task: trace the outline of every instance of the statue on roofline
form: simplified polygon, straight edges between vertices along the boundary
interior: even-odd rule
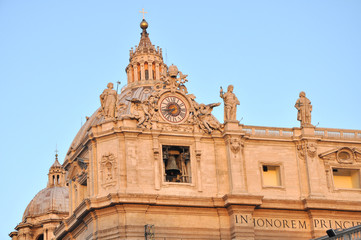
[[[233,85],[229,85],[226,93],[224,93],[222,87],[220,89],[220,96],[224,101],[224,121],[236,121],[236,117],[237,107],[240,103],[238,99],[234,93],[233,94],[233,89],[234,89]]]
[[[295,104],[295,108],[298,110],[297,119],[299,122],[300,120],[301,127],[313,127],[313,125],[311,123],[311,117],[312,107],[311,102],[306,96],[305,92],[301,91],[299,95],[299,99],[297,100]]]
[[[100,96],[101,107],[102,109],[101,114],[106,118],[113,118],[115,117],[116,105],[117,97],[117,93],[113,88],[113,83],[109,83],[108,82],[107,87]]]

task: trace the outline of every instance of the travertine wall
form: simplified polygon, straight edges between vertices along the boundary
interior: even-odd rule
[[[361,146],[360,139],[328,139],[314,135],[314,129],[294,129],[291,136],[281,136],[249,134],[245,127],[234,122],[227,123],[224,132],[211,134],[179,133],[150,130],[140,130],[130,121],[120,126],[110,122],[92,128],[91,139],[85,141],[83,150],[89,158],[86,200],[76,206],[74,214],[54,232],[58,239],[144,239],[144,224],[154,224],[156,239],[305,239],[325,235],[325,231],[330,228],[345,228],[361,223],[360,189],[335,189],[332,180],[332,167],[344,167],[361,168],[359,157],[356,153]],[[192,179],[190,183],[181,183],[165,182],[164,178],[165,168],[162,157],[162,145],[189,146],[190,152]],[[268,186],[262,179],[263,165],[279,166],[281,182],[280,186]],[[332,150],[345,148],[354,149],[356,156],[352,163],[341,163],[332,158]],[[73,164],[69,161],[68,169]]]

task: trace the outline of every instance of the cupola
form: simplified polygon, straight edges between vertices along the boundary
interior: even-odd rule
[[[140,41],[138,45],[139,46],[135,46],[135,50],[131,47],[130,53],[130,57],[128,66],[126,68],[127,77],[127,81],[128,87],[136,87],[148,85],[154,85],[158,81],[160,81],[161,75],[167,71],[167,66],[163,63],[162,49],[158,47],[156,48],[151,42],[147,31],[148,25],[147,21],[143,18],[142,22],[140,24],[141,29],[142,29]]]
[[[64,187],[65,185],[65,171],[61,164],[59,163],[58,158],[58,154],[56,154],[55,157],[55,161],[51,167],[50,167],[48,175],[48,184],[47,186],[48,188],[53,187]]]

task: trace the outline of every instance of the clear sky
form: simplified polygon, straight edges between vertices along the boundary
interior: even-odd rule
[[[221,102],[218,87],[233,84],[240,103],[237,117],[243,124],[250,125],[284,127],[298,127],[297,112],[294,105],[300,91],[304,91],[313,104],[312,123],[320,127],[354,129],[361,129],[361,13],[361,0],[291,0],[179,1],[63,0],[59,1],[39,0],[0,0],[0,83],[1,125],[0,152],[1,170],[0,179],[2,192],[0,200],[0,238],[4,239],[21,220],[25,208],[38,191],[46,187],[48,170],[54,160],[54,152],[57,144],[61,164],[70,145],[86,116],[90,116],[100,105],[99,96],[108,83],[120,80],[123,87],[126,82],[125,68],[129,60],[129,49],[139,43],[141,29],[139,25],[142,17],[139,12],[143,7],[147,11],[146,18],[149,24],[148,33],[153,44],[162,47],[167,65],[175,64],[184,74],[188,74],[188,91],[196,95],[199,103]],[[213,111],[218,120],[223,121],[223,105]]]

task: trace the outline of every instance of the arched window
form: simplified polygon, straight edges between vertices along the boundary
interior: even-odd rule
[[[137,65],[138,81],[140,81],[141,77],[141,68],[139,62]]]
[[[144,66],[145,70],[145,80],[149,80],[149,75],[148,62],[145,62]]]
[[[38,240],[44,240],[44,236],[45,235],[41,234],[35,239]]]
[[[155,80],[156,78],[155,64],[155,62],[153,62],[152,65],[152,73],[153,77],[152,75],[153,78],[151,79]]]

